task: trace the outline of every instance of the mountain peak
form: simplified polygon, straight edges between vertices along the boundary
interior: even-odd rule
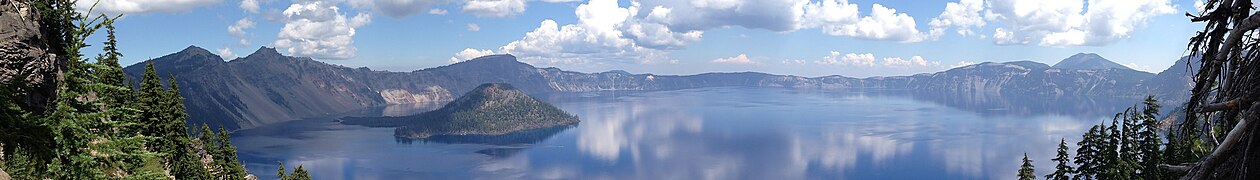
[[[209,51],[203,48],[194,45],[190,45],[176,54],[211,54]]]
[[[508,54],[495,54],[491,55],[488,55],[475,58],[467,61],[506,61],[517,61],[516,57],[514,55]]]
[[[1130,68],[1106,59],[1099,55],[1094,53],[1078,53],[1067,58],[1055,64],[1053,68],[1072,70],[1099,69],[1118,69],[1133,70]]]
[[[270,47],[262,46],[260,48],[253,53],[247,56],[263,55],[261,56],[281,56],[281,55],[274,47]]]

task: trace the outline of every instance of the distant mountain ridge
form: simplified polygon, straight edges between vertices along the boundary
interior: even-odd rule
[[[1182,92],[1149,82],[1158,75],[1126,68],[1115,68],[1105,63],[1094,63],[1098,67],[1088,67],[1090,63],[1075,63],[1069,70],[1029,61],[975,64],[939,72],[902,76],[859,78],[840,76],[806,77],[749,72],[737,73],[707,73],[692,75],[670,75],[634,74],[623,71],[588,73],[566,71],[556,68],[539,68],[517,61],[513,55],[491,55],[453,64],[408,72],[377,71],[366,68],[352,68],[329,64],[302,57],[283,56],[271,48],[261,48],[252,54],[226,62],[202,48],[191,46],[182,51],[127,67],[126,71],[132,80],[142,75],[144,63],[153,62],[161,75],[173,74],[181,85],[192,123],[203,123],[235,129],[256,127],[267,124],[310,117],[318,117],[370,107],[394,104],[445,103],[454,100],[454,95],[465,93],[484,83],[508,83],[528,94],[560,92],[586,92],[620,90],[667,90],[727,86],[767,87],[822,90],[901,90],[957,96],[1035,95],[1050,98],[1069,96],[1136,97],[1152,94],[1169,97],[1180,97]],[[1169,73],[1159,83],[1178,85],[1176,76],[1186,75]],[[1107,61],[1098,57],[1088,61]]]
[[[1050,67],[1069,70],[1085,70],[1092,69],[1097,70],[1116,69],[1133,70],[1133,69],[1106,59],[1094,53],[1079,53],[1062,60]]]

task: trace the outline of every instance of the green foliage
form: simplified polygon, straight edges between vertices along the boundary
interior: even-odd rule
[[[1170,179],[1175,176],[1157,167],[1171,159],[1164,154],[1176,154],[1171,152],[1191,148],[1173,137],[1167,138],[1173,140],[1169,145],[1164,146],[1163,141],[1159,136],[1159,131],[1157,118],[1159,106],[1153,96],[1149,96],[1141,103],[1142,107],[1132,107],[1121,113],[1116,114],[1109,126],[1105,123],[1093,126],[1082,136],[1082,140],[1078,144],[1077,155],[1074,159],[1074,163],[1080,166],[1075,169],[1076,174],[1072,179]],[[1058,156],[1054,160],[1059,162],[1056,172],[1045,177],[1055,179],[1061,179],[1065,176],[1059,172],[1073,172],[1064,160],[1068,157],[1065,144],[1061,142]]]
[[[278,168],[277,175],[278,179],[284,180],[287,175],[286,176],[285,164],[284,166],[283,162],[278,162]]]
[[[137,93],[126,79],[118,62],[122,55],[118,51],[112,23],[119,17],[91,16],[91,9],[82,14],[75,10],[75,0],[35,0],[28,2],[40,11],[40,31],[52,38],[45,40],[53,47],[49,51],[55,53],[66,67],[59,76],[51,105],[46,112],[32,112],[19,104],[20,94],[33,90],[20,78],[0,86],[0,131],[0,143],[5,146],[3,166],[15,179],[166,179],[170,175],[180,179],[210,179],[184,126],[187,118],[177,86],[172,77],[172,92],[166,93],[150,64],[141,92]],[[88,63],[79,50],[89,46],[83,41],[103,26],[108,34],[103,54],[97,56],[95,63]],[[216,140],[216,144],[224,144],[228,149],[217,149],[217,154],[225,154],[220,159],[232,161],[219,164],[235,164],[233,172],[243,179],[245,172],[236,159],[234,150],[226,140]],[[215,137],[227,139],[226,132]]]
[[[1034,166],[1031,164],[1032,162],[1027,156],[1026,152],[1023,158],[1021,167],[1020,168],[1017,176],[1019,180],[1034,180],[1036,179]]]
[[[311,180],[312,178],[306,170],[300,165],[291,173],[286,173],[285,165],[281,162],[278,169],[277,174],[278,179],[283,180]]]
[[[1102,150],[1100,125],[1095,125],[1083,135],[1082,140],[1078,143],[1077,156],[1073,162],[1079,165],[1077,169],[1075,179],[1091,179],[1099,174],[1103,163],[1100,155]]]
[[[228,177],[224,179],[243,179],[247,174],[247,172],[243,165],[239,162],[235,147],[231,144],[229,135],[230,133],[221,126],[220,127],[217,140],[219,141],[219,147],[215,157],[216,157],[216,162],[225,176]]]
[[[294,171],[292,174],[286,177],[289,180],[310,180],[312,179],[308,172],[302,167],[304,166],[299,165]]]
[[[1064,139],[1061,139],[1061,142],[1057,150],[1056,158],[1051,160],[1057,162],[1056,168],[1054,172],[1045,176],[1049,180],[1066,180],[1071,179],[1071,175],[1074,171],[1074,168],[1069,165],[1071,158],[1067,151],[1069,150]]]
[[[207,170],[214,179],[244,179],[246,175],[246,171],[243,166],[239,163],[235,152],[235,148],[231,145],[230,141],[229,132],[221,128],[217,134],[210,130],[208,126],[203,124],[201,132],[198,137],[198,141],[202,144],[207,153],[211,155],[213,159]]]

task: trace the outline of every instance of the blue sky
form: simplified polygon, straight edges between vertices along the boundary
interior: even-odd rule
[[[624,70],[636,73],[677,74],[749,71],[806,76],[842,75],[854,77],[901,75],[938,71],[969,63],[1029,60],[1051,64],[1079,52],[1092,52],[1142,71],[1159,72],[1184,55],[1186,42],[1203,24],[1190,23],[1183,13],[1196,11],[1194,0],[974,0],[932,1],[804,0],[587,0],[177,0],[101,0],[95,11],[126,15],[116,23],[125,65],[169,54],[194,44],[229,59],[250,54],[261,46],[276,47],[285,55],[312,57],[326,63],[393,71],[408,71],[444,65],[486,54],[510,53],[533,65],[585,72]],[[81,7],[86,7],[91,1],[82,0]]]

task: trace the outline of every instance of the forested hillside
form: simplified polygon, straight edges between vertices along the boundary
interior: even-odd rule
[[[70,0],[46,0],[22,1],[0,0],[0,19],[5,25],[0,30],[5,40],[0,43],[3,54],[0,82],[0,165],[0,179],[252,179],[238,160],[228,132],[224,129],[214,132],[204,125],[197,133],[190,133],[179,85],[174,79],[160,77],[149,63],[138,86],[127,80],[118,61],[122,56],[118,49],[113,23],[122,16],[95,15],[90,9],[83,12],[74,9],[76,1]],[[99,44],[103,53],[91,58],[85,58],[81,51],[98,43],[84,41],[98,32],[105,34],[107,41]]]

